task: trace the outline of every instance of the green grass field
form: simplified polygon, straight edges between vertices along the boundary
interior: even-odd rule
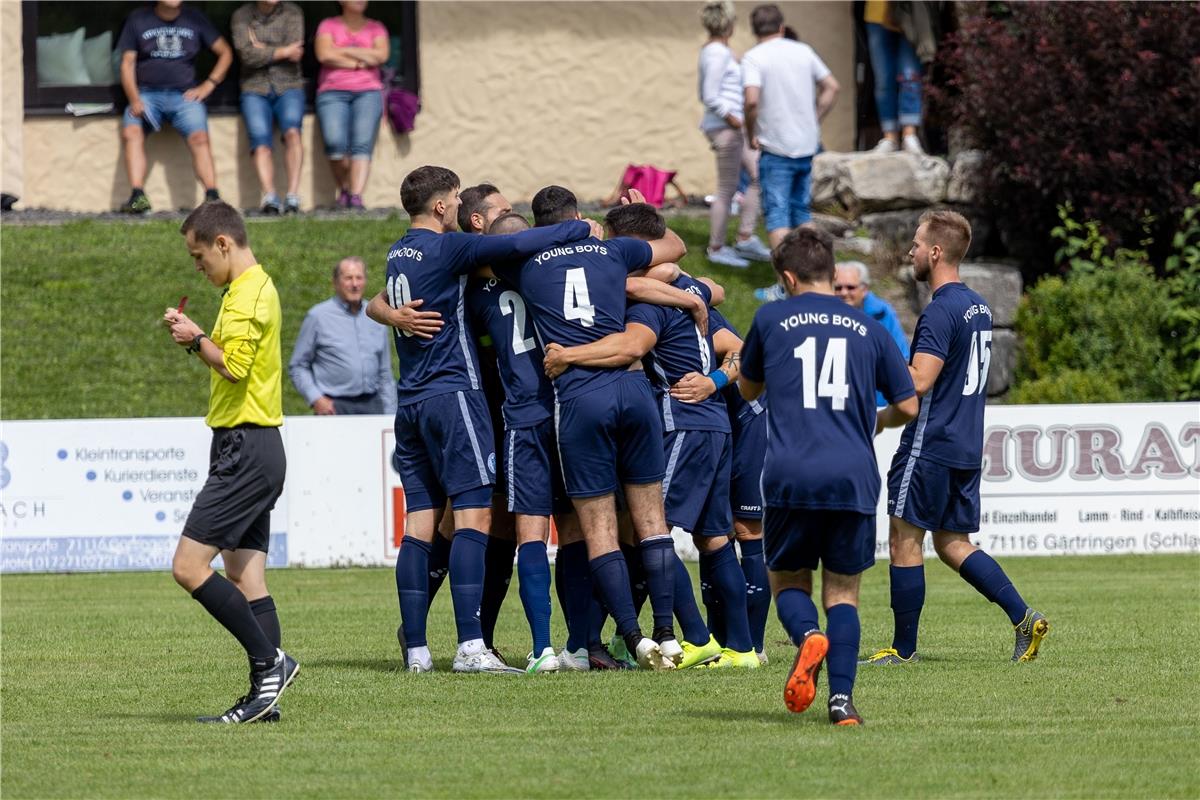
[[[2,794],[6,797],[604,797],[647,796],[765,797],[1198,797],[1200,686],[1195,646],[1200,630],[1200,559],[1188,556],[1009,558],[1006,568],[1027,597],[1048,613],[1054,628],[1038,662],[1011,665],[1012,633],[1003,615],[947,570],[931,562],[919,666],[861,670],[855,700],[869,723],[860,730],[829,727],[819,701],[806,715],[788,715],[780,698],[792,651],[773,616],[768,631],[770,666],[757,672],[574,674],[527,677],[453,676],[448,671],[454,638],[448,591],[439,594],[429,626],[439,672],[424,677],[397,672],[395,585],[389,570],[283,570],[270,574],[284,626],[284,644],[302,662],[302,673],[285,698],[283,723],[235,728],[196,726],[192,715],[220,711],[245,688],[244,660],[233,641],[164,574],[6,576],[3,581]],[[886,567],[866,574],[863,650],[886,644],[890,633]],[[496,644],[511,656],[523,656],[529,645],[515,585],[501,620]],[[556,611],[555,642],[565,635]]]
[[[0,295],[3,359],[0,363],[0,419],[172,416],[204,416],[209,383],[199,360],[186,358],[158,323],[165,308],[188,295],[187,313],[206,329],[211,329],[220,295],[193,267],[178,231],[178,221],[119,224],[89,221],[56,226],[4,226],[0,233]],[[368,295],[382,290],[386,249],[406,230],[407,220],[286,219],[248,221],[251,247],[276,281],[283,309],[282,356],[286,366],[306,310],[331,295],[330,272],[334,263],[346,255],[359,254],[368,263]],[[674,217],[670,224],[686,241],[690,251],[683,263],[684,270],[712,277],[728,287],[725,315],[745,331],[757,306],[751,289],[775,281],[770,264],[757,264],[744,271],[710,265],[704,257],[708,218]],[[289,414],[310,413],[289,380],[284,379],[284,411]]]

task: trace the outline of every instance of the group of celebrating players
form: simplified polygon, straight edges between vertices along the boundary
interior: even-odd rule
[[[757,668],[767,662],[762,640],[771,590],[781,622],[799,649],[784,690],[787,708],[801,712],[812,703],[822,663],[829,663],[829,718],[838,725],[862,722],[851,700],[859,650],[858,576],[875,562],[875,510],[880,488],[872,437],[884,427],[907,426],[889,477],[895,639],[868,664],[915,662],[916,630],[924,593],[921,545],[927,529],[941,558],[1008,614],[1016,629],[1015,661],[1034,658],[1049,626],[1018,594],[997,563],[968,541],[979,525],[979,475],[992,317],[985,301],[957,280],[957,266],[970,242],[970,225],[953,211],[927,214],[916,234],[912,254],[918,278],[933,283],[934,299],[918,324],[910,367],[881,325],[835,297],[832,240],[811,224],[793,229],[772,254],[787,299],[762,307],[744,340],[719,311],[724,289],[678,269],[687,248],[636,192],[598,223],[581,219],[573,193],[550,185],[533,197],[534,228],[487,183],[462,190],[453,171],[427,165],[407,175],[400,196],[413,225],[388,253],[386,287],[368,307],[369,316],[393,328],[400,369],[394,462],[405,487],[409,515],[395,570],[402,624],[398,633],[409,672],[434,668],[425,632],[430,601],[448,572],[459,642],[452,669],[461,672],[540,672],[613,668]],[[525,671],[508,666],[490,640],[512,567],[514,547],[521,598],[534,642]],[[557,653],[550,640],[550,569],[546,547],[552,517],[559,536],[555,586],[568,629],[567,644]],[[671,534],[690,535],[699,553],[704,618]],[[817,565],[822,566],[823,633],[811,595]],[[638,625],[639,610],[648,598],[654,622],[648,637]],[[610,648],[600,638],[607,616],[616,624]],[[876,409],[877,388],[890,405]]]
[[[828,665],[829,721],[841,726],[862,724],[852,699],[861,633],[857,608],[860,575],[875,561],[875,511],[881,487],[872,439],[884,427],[906,426],[888,476],[894,642],[862,663],[913,664],[925,591],[922,545],[927,530],[941,559],[1008,615],[1016,636],[1013,661],[1032,661],[1050,628],[1044,616],[1027,605],[998,564],[968,540],[980,523],[979,485],[991,331],[988,303],[958,280],[958,265],[970,243],[970,225],[956,212],[936,211],[923,215],[910,252],[917,279],[931,283],[932,299],[917,323],[909,365],[883,326],[833,295],[834,257],[830,236],[809,223],[790,230],[771,257],[786,297],[760,308],[744,340],[719,311],[724,289],[678,269],[687,248],[636,191],[599,223],[581,219],[573,193],[556,185],[533,197],[534,228],[489,184],[464,189],[451,170],[426,165],[405,176],[400,195],[412,225],[388,252],[386,287],[367,307],[370,317],[393,328],[400,369],[394,462],[405,488],[408,518],[395,569],[402,624],[398,632],[407,671],[424,674],[435,667],[425,631],[430,602],[448,574],[458,638],[453,671],[493,673],[604,669],[759,668],[767,662],[763,639],[770,598],[797,652],[784,686],[785,705],[798,713],[814,702],[821,665]],[[299,672],[299,663],[281,649],[279,618],[265,578],[270,513],[284,482],[278,294],[251,249],[238,211],[218,200],[194,209],[181,229],[196,267],[225,292],[211,338],[179,308],[167,308],[163,320],[175,341],[210,367],[211,467],[175,549],[173,577],[242,644],[250,660],[250,691],[225,712],[200,721],[236,723],[279,720],[278,700]],[[514,552],[521,599],[534,641],[525,670],[508,667],[491,636],[513,570]],[[555,588],[569,633],[562,650],[552,647],[548,539],[553,519],[558,535]],[[702,616],[672,534],[691,537],[700,555]],[[811,592],[818,565],[826,619],[823,631]],[[639,626],[639,611],[648,598],[654,623],[648,637]],[[607,647],[600,634],[610,616],[617,632]],[[226,576],[210,566],[220,552]]]

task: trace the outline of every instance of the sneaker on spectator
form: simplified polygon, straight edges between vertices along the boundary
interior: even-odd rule
[[[350,207],[350,193],[345,190],[340,190],[336,202],[336,206],[341,209],[345,209]]]
[[[261,213],[268,215],[278,215],[282,213],[283,209],[278,195],[274,192],[268,192],[263,195],[260,206]]]
[[[130,197],[119,209],[120,213],[135,214],[146,214],[152,209],[148,199],[143,190],[139,189],[134,189]]]
[[[361,195],[355,194],[349,194],[348,207],[352,210],[361,211],[365,209]]]
[[[896,141],[888,138],[882,138],[871,151],[875,153],[892,153],[897,152],[898,148]]]
[[[298,194],[288,193],[285,200],[284,211],[285,214],[295,214],[300,212],[300,197]]]
[[[205,190],[205,202],[221,201],[221,198],[218,190],[214,188]]]
[[[917,135],[910,134],[903,137],[902,148],[904,152],[916,155],[925,155],[921,142]]]
[[[778,284],[774,284],[770,286],[757,288],[754,291],[755,298],[761,303],[768,303],[784,299],[786,295],[782,287]]]
[[[739,241],[734,245],[734,249],[737,255],[745,259],[753,261],[769,262],[771,259],[771,251],[757,236],[753,235],[746,239]]]
[[[708,249],[707,254],[708,260],[713,263],[740,269],[744,269],[750,267],[750,262],[741,256],[734,248],[727,245],[724,245],[716,250]]]

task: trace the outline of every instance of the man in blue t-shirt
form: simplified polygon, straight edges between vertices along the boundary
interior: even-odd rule
[[[673,544],[663,514],[661,483],[665,470],[661,441],[662,433],[649,383],[643,374],[615,366],[573,368],[555,379],[555,424],[566,489],[577,512],[586,541],[591,577],[629,651],[643,668],[672,669],[682,660],[683,652],[674,635],[671,619],[675,574]],[[586,344],[624,329],[627,277],[657,264],[677,261],[687,250],[677,235],[666,230],[664,238],[651,242],[628,238],[590,239],[567,246],[547,248],[517,268],[492,266],[497,275],[519,291],[532,314],[538,339],[549,347]],[[630,591],[628,567],[619,548],[615,499],[618,482],[623,486],[640,545],[655,621],[654,639],[642,636]],[[533,201],[535,222],[540,226],[579,216],[574,195],[563,187],[551,186],[539,191]]]
[[[710,313],[710,327],[716,358],[725,377],[715,372],[705,375],[697,372],[686,375],[671,387],[671,397],[686,403],[700,402],[718,390],[725,401],[731,430],[733,459],[729,484],[729,495],[733,519],[733,535],[740,550],[740,562],[746,589],[746,609],[751,637],[760,665],[766,666],[765,630],[771,599],[762,538],[762,494],[760,485],[767,440],[766,394],[750,402],[743,399],[736,384],[743,341],[737,330],[715,307]],[[711,563],[701,554],[700,575],[703,600],[708,612],[708,626],[713,635],[723,646],[726,642],[726,610],[715,590],[716,580]]]
[[[888,475],[891,605],[894,615],[893,647],[880,650],[865,662],[882,666],[915,662],[919,618],[925,594],[922,544],[926,531],[932,531],[936,554],[986,598],[1002,607],[1015,629],[1014,662],[1033,661],[1050,626],[1043,615],[1026,604],[995,559],[970,542],[969,534],[978,532],[981,518],[980,487],[984,418],[992,338],[992,312],[983,298],[960,282],[958,267],[972,240],[969,221],[953,211],[934,211],[922,215],[910,252],[917,280],[929,281],[933,297],[917,323],[912,346],[911,374],[920,400],[919,416],[906,427]]]
[[[195,174],[205,189],[205,200],[220,199],[216,187],[216,176],[207,130],[207,114],[204,102],[224,79],[232,63],[232,48],[207,18],[197,10],[182,7],[182,0],[160,0],[154,4],[134,10],[127,19],[117,42],[117,50],[122,53],[120,68],[121,85],[129,102],[122,121],[122,136],[125,146],[125,163],[132,190],[131,197],[119,210],[128,213],[145,213],[152,209],[143,189],[146,173],[145,135],[169,124],[183,136],[191,152]],[[195,79],[195,60],[203,49],[210,49],[218,58],[210,74],[198,84]]]
[[[590,237],[600,226],[579,221],[507,236],[477,236],[456,232],[459,178],[449,169],[426,165],[406,175],[401,187],[401,201],[413,221],[408,231],[388,252],[386,289],[369,304],[368,313],[374,320],[395,327],[394,342],[400,365],[396,422],[396,461],[405,491],[407,507],[406,531],[395,568],[408,670],[422,673],[433,669],[425,629],[428,606],[428,561],[432,539],[447,500],[452,504],[455,526],[448,562],[459,644],[452,669],[462,672],[518,672],[505,666],[484,644],[479,616],[495,461],[491,423],[480,384],[475,339],[465,315],[465,292],[469,274],[486,265],[519,258]],[[432,333],[421,335],[410,329],[409,318],[419,300],[425,314],[440,313],[442,326]]]
[[[880,485],[872,440],[879,427],[901,425],[916,414],[917,402],[905,362],[884,328],[861,312],[845,305],[833,293],[834,263],[831,236],[808,223],[790,232],[773,252],[773,262],[789,297],[759,309],[742,348],[739,386],[745,399],[754,400],[768,387],[774,398],[768,412],[768,443],[762,478],[766,559],[779,618],[799,651],[785,685],[785,704],[793,713],[805,710],[815,698],[818,671],[828,653],[830,721],[841,726],[862,724],[852,699],[860,632],[857,609],[860,574],[874,564],[876,506]],[[812,597],[813,572],[820,563],[827,633],[821,633]],[[877,416],[874,396],[878,388],[891,404]]]
[[[835,292],[847,303],[861,310],[881,324],[895,342],[906,360],[909,358],[909,344],[895,310],[889,303],[870,291],[870,273],[868,267],[860,261],[845,261],[837,263],[834,287]],[[888,404],[881,394],[877,394],[877,407],[883,407]]]

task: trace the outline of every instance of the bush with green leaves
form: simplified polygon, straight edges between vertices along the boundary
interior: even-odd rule
[[[1069,205],[1058,208],[1061,223],[1051,233],[1061,244],[1055,260],[1068,274],[1042,278],[1023,298],[1015,324],[1023,343],[1011,400],[1017,403],[1129,402],[1192,399],[1200,396],[1200,308],[1200,227],[1195,204],[1185,213],[1183,226],[1172,242],[1173,254],[1164,267],[1165,278],[1159,279],[1150,265],[1146,249],[1151,242],[1145,237],[1139,249],[1112,248],[1096,222],[1076,222]],[[1200,199],[1200,183],[1192,192]]]

